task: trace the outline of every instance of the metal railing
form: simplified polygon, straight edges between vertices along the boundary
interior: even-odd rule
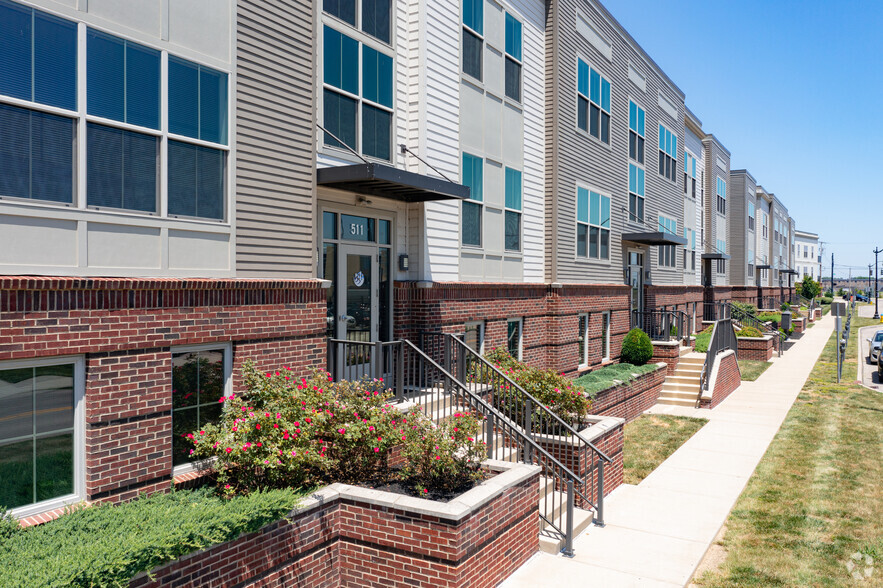
[[[700,377],[700,388],[701,392],[705,392],[709,390],[711,370],[717,355],[723,352],[731,349],[738,354],[738,343],[732,319],[728,318],[716,321],[714,327],[706,354],[706,357]]]
[[[718,301],[716,302],[707,302],[703,303],[703,321],[710,322],[730,318],[730,301]]]
[[[439,362],[408,340],[385,342],[365,342],[328,339],[328,370],[334,379],[383,378],[384,386],[393,392],[398,401],[413,402],[415,407],[436,424],[467,411],[480,415],[483,421],[481,438],[486,445],[488,458],[517,461],[539,465],[550,480],[540,504],[539,515],[551,531],[565,539],[563,554],[573,556],[573,537],[574,511],[577,496],[589,503],[580,476],[562,462],[545,443],[543,437],[532,434],[529,427],[535,415],[543,412],[534,405],[534,411],[523,414],[504,414],[493,405],[493,383],[461,381],[455,373],[465,376],[470,364],[455,356],[453,345],[446,360],[443,352]],[[603,458],[597,467],[597,486],[599,495],[603,496]],[[597,524],[603,524],[603,500],[597,500]]]
[[[781,357],[783,353],[786,337],[776,328],[774,328],[769,324],[759,320],[756,315],[738,306],[731,304],[730,309],[732,319],[742,327],[750,326],[755,328],[765,335],[773,337],[774,346],[778,356]]]
[[[694,330],[692,323],[692,317],[683,311],[673,310],[661,310],[643,311],[633,310],[631,314],[631,326],[640,328],[654,341],[682,341],[688,338]]]

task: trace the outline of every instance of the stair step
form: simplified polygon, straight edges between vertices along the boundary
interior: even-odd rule
[[[702,372],[703,364],[684,364],[678,366],[675,371],[674,375],[685,374],[690,375],[695,374],[699,374]]]
[[[663,390],[660,394],[659,399],[696,399],[700,393],[698,388],[694,391],[670,390]]]
[[[663,391],[670,390],[674,391],[691,392],[698,392],[700,385],[697,380],[695,383],[686,384],[684,383],[678,383],[664,382],[661,389]]]
[[[698,382],[698,377],[686,376],[679,376],[676,375],[672,376],[668,376],[664,381],[665,383],[676,384],[692,384]]]
[[[691,399],[669,398],[660,396],[656,404],[667,405],[680,406],[691,407],[695,407],[697,399],[695,396]]]
[[[704,357],[694,357],[684,356],[679,359],[679,365],[697,365],[702,366],[705,361]]]
[[[566,541],[563,535],[559,533],[545,522],[541,520],[541,522],[544,527],[539,534],[540,550],[546,553],[553,554],[558,554],[564,547]],[[594,511],[574,508],[574,517],[573,528],[574,538],[578,536],[590,526],[594,518]],[[561,518],[562,527],[566,528],[565,525],[566,517]]]

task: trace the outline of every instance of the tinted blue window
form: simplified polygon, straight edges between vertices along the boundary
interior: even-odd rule
[[[73,150],[74,120],[0,104],[0,161],[3,165],[3,171],[0,175],[0,195],[68,203],[73,203]]]
[[[90,29],[87,38],[87,107],[89,114],[119,121],[125,121],[125,41]]]
[[[513,17],[508,13],[506,13],[505,24],[505,39],[506,53],[520,61],[522,58],[522,23]]]
[[[353,26],[356,24],[356,0],[324,0],[323,7],[324,11],[337,17]]]
[[[0,93],[9,96],[25,100],[32,100],[32,10],[4,0],[0,0],[0,57]]]
[[[168,104],[169,132],[198,139],[199,133],[199,69],[196,64],[174,57],[170,56],[168,62]]]
[[[600,104],[601,108],[610,113],[611,108],[610,99],[610,83],[606,79],[602,78],[601,102]]]
[[[483,201],[483,160],[479,157],[464,153],[462,158],[463,162],[463,185],[470,186],[470,199],[477,201]]]
[[[590,192],[589,219],[590,224],[595,225],[600,225],[600,195],[594,192]]]
[[[363,103],[362,110],[362,152],[367,155],[386,160],[391,160],[391,125],[392,117],[391,113]]]
[[[591,93],[590,97],[592,101],[596,104],[600,106],[601,104],[601,78],[599,73],[593,69],[591,71]]]
[[[390,108],[393,106],[392,95],[392,58],[379,52],[367,46],[363,46],[362,96],[366,99],[382,104]]]
[[[224,191],[225,155],[223,151],[170,140],[168,144],[169,169],[168,176],[168,211],[170,215],[198,217],[222,220],[224,216]]]
[[[76,110],[77,104],[77,28],[75,23],[61,19],[35,11],[34,22],[34,101],[71,110]]]
[[[328,84],[356,95],[359,95],[358,62],[358,42],[351,38],[327,26],[324,29],[324,81]]]
[[[362,0],[362,20],[361,27],[364,32],[386,43],[390,43],[390,0]]]
[[[479,34],[483,34],[483,4],[484,0],[463,0],[463,20],[464,24],[472,29]]]
[[[601,196],[601,220],[600,225],[605,228],[610,228],[610,198],[605,196]]]
[[[579,59],[578,64],[578,92],[587,97],[589,96],[589,65]]]
[[[160,82],[160,52],[132,43],[126,43],[126,122],[132,124],[155,129],[159,129]]]
[[[199,138],[203,140],[218,143],[227,144],[227,75],[204,67],[200,67],[200,131]]]
[[[148,212],[157,212],[157,141],[156,137],[89,123],[87,127],[87,205],[115,208]]]
[[[507,167],[505,171],[505,206],[510,209],[521,210],[522,204],[522,172]]]
[[[323,100],[324,127],[351,148],[356,150],[356,123],[357,101],[325,88]],[[326,146],[343,147],[340,143],[327,133],[323,133]]]
[[[577,219],[579,222],[588,223],[589,219],[589,191],[583,188],[578,188],[577,197]]]

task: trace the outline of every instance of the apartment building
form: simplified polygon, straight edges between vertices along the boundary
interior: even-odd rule
[[[821,254],[818,234],[799,230],[795,230],[793,234],[795,243],[793,252],[794,268],[797,272],[796,276],[796,280],[802,280],[806,275],[817,281],[821,281]]]
[[[731,242],[730,279],[731,285],[756,287],[757,282],[756,270],[757,262],[755,258],[757,249],[757,182],[748,171],[744,170],[731,170],[729,178],[730,185],[729,218],[729,231]]]
[[[705,150],[702,142],[704,137],[701,120],[687,108],[685,118],[684,175],[684,237],[688,240],[684,255],[684,284],[690,286],[702,285],[702,257],[705,251],[704,247],[705,231]]]

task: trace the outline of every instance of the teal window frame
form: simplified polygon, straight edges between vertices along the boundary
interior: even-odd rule
[[[676,257],[677,247],[674,245],[662,245],[658,247],[658,255],[657,259],[659,267],[672,268],[676,267]],[[666,234],[677,235],[677,220],[660,214],[658,216],[658,230]]]
[[[643,224],[644,220],[645,190],[645,175],[646,173],[644,169],[632,163],[629,163],[629,221]]]
[[[610,132],[612,118],[611,109],[611,85],[608,79],[602,75],[581,58],[577,58],[577,127],[591,136],[608,145],[611,143]]]
[[[658,134],[659,158],[658,173],[672,182],[676,181],[678,139],[677,135],[668,129],[664,124],[660,122]]]
[[[576,257],[589,259],[610,260],[611,204],[610,197],[585,187],[577,186]]]
[[[484,160],[480,157],[464,152],[461,159],[462,165],[462,184],[470,188],[470,198],[462,202],[461,207],[462,218],[461,223],[461,244],[470,247],[482,247],[483,241],[483,172]],[[476,230],[476,234],[467,234],[467,218],[471,219],[468,227]]]
[[[643,166],[645,162],[645,124],[646,114],[644,109],[637,105],[634,101],[630,100],[629,103],[629,158]]]
[[[504,251],[522,251],[522,216],[523,204],[522,200],[523,190],[523,175],[521,171],[506,166],[505,170],[504,227]]]

